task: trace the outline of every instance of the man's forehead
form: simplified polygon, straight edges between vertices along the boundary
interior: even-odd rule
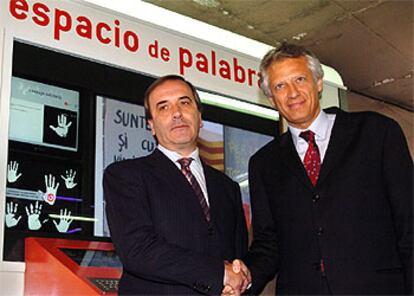
[[[269,75],[272,76],[286,75],[294,72],[298,72],[307,73],[311,74],[311,70],[309,68],[306,58],[302,57],[298,57],[300,58],[285,58],[282,60],[273,62],[270,66],[269,69]]]
[[[150,102],[155,101],[164,100],[169,98],[172,99],[178,99],[183,97],[187,97],[193,99],[193,94],[191,89],[185,82],[178,80],[169,80],[162,83],[155,88],[151,93],[149,97]]]

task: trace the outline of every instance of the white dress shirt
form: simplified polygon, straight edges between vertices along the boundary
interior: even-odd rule
[[[199,184],[208,205],[209,205],[209,201],[208,197],[205,177],[203,167],[199,155],[199,150],[197,147],[191,154],[186,157],[194,159],[193,160],[190,165],[190,169],[195,178]],[[157,148],[173,162],[181,172],[181,166],[178,160],[184,157],[183,156],[174,151],[168,149],[159,144],[158,144]]]
[[[319,114],[309,127],[303,130],[293,127],[289,125],[288,127],[292,135],[293,142],[300,158],[303,162],[306,152],[308,148],[308,142],[299,136],[301,132],[309,130],[315,134],[315,140],[318,147],[320,153],[321,163],[323,162],[329,142],[333,126],[335,121],[336,115],[334,114],[328,114],[321,110]]]

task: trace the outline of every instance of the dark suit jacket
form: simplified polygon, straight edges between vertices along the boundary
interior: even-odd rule
[[[207,223],[198,200],[190,184],[178,168],[157,148],[151,155],[142,158],[124,161],[110,165],[105,171],[103,184],[108,220],[112,238],[123,265],[123,271],[119,289],[120,294],[172,294],[176,295],[195,294],[220,294],[223,287],[224,266],[222,261],[238,258],[247,252],[247,234],[240,193],[239,185],[220,172],[208,166],[204,167],[210,206],[211,222]]]
[[[348,113],[334,108],[326,111],[337,113],[330,140],[316,187],[312,186],[295,148],[289,131],[281,136],[280,140],[271,142],[258,151],[250,160],[249,168],[254,240],[248,255],[245,259],[253,274],[252,294],[257,293],[278,272],[276,294],[319,294],[323,283],[320,267],[320,259],[324,260],[326,277],[333,294],[402,294],[408,290],[412,292],[412,236],[413,164],[403,133],[395,121],[375,113]]]

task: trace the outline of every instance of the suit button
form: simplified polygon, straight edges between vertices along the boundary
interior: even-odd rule
[[[319,194],[315,194],[312,198],[313,203],[314,202],[317,202],[320,198]]]
[[[316,262],[313,264],[314,270],[319,271],[320,271],[320,262]]]
[[[214,234],[214,229],[211,227],[209,227],[208,230],[208,235],[211,236]]]
[[[317,227],[315,230],[316,234],[319,236],[321,236],[323,234],[324,230],[322,227]]]

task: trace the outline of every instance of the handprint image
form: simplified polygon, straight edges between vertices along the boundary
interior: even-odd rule
[[[64,138],[67,136],[69,129],[70,125],[71,127],[72,122],[67,123],[67,116],[64,114],[60,114],[62,115],[58,115],[58,126],[56,127],[49,125],[50,128],[59,136],[63,138]]]
[[[67,189],[71,189],[75,187],[76,187],[77,183],[75,183],[75,179],[74,181],[76,175],[76,171],[74,171],[71,169],[68,171],[66,171],[66,176],[61,175],[61,178],[65,181],[65,185]]]
[[[59,186],[59,183],[55,184],[55,178],[53,175],[49,174],[49,176],[47,175],[45,175],[45,181],[46,191],[43,195],[43,200],[49,204],[49,205],[53,205],[54,204],[56,200],[57,190]]]
[[[13,183],[17,181],[22,175],[22,173],[17,173],[18,171],[19,163],[15,161],[10,161],[10,162],[7,166],[7,180],[9,183]]]
[[[57,230],[62,233],[66,233],[68,230],[70,225],[73,221],[73,219],[71,217],[71,211],[68,211],[65,207],[64,211],[63,209],[60,210],[59,223],[57,223],[54,219],[53,222]]]
[[[18,205],[18,203],[13,204],[13,202],[10,202],[6,204],[6,215],[5,217],[6,227],[10,228],[15,226],[17,225],[21,218],[21,216],[20,215],[17,219],[16,217]]]
[[[41,212],[42,206],[37,200],[34,207],[32,203],[31,203],[28,209],[27,205],[26,207],[25,207],[28,218],[28,228],[31,230],[37,230],[41,228],[42,224],[43,224],[49,219],[47,219],[42,222],[39,220]]]

